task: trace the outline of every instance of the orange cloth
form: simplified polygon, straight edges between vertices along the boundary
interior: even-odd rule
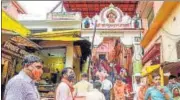
[[[114,85],[114,90],[115,100],[125,100],[125,95],[127,91],[127,86],[124,82],[117,80],[115,84]]]
[[[144,100],[146,91],[148,88],[148,86],[144,85],[145,86],[141,86],[139,90],[138,96],[138,100]]]

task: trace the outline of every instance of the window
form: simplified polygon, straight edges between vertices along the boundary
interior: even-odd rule
[[[92,46],[95,48],[96,48],[99,46],[97,45]]]
[[[70,30],[74,30],[74,28],[53,28],[52,31],[63,31]]]
[[[6,5],[2,7],[5,9],[7,9],[9,7]]]
[[[105,60],[106,59],[106,55],[104,54],[99,54],[99,59]]]
[[[43,29],[30,29],[31,33],[36,33],[47,32],[47,29],[45,28]]]
[[[64,29],[60,28],[54,28],[51,30],[56,31],[62,31]]]
[[[90,38],[87,36],[85,37],[82,38],[89,41]]]
[[[134,37],[134,41],[136,42],[140,42],[141,38],[139,37]]]
[[[148,22],[148,26],[149,28],[154,18],[154,11],[152,7],[151,10],[149,13],[148,17],[147,18]]]
[[[4,10],[8,9],[10,1],[9,3],[9,1],[5,1],[3,0],[2,3],[2,8],[6,9]]]

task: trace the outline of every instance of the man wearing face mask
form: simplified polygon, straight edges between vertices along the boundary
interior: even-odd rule
[[[153,86],[149,87],[146,92],[145,97],[145,99],[143,100],[150,100],[148,99],[155,100],[173,100],[172,95],[172,94],[169,89],[165,86],[161,86],[160,83],[160,78],[161,78],[159,74],[157,73],[153,73],[152,75],[153,81],[152,79],[153,83]]]
[[[56,90],[55,100],[73,100],[74,97],[73,96],[74,89],[73,86],[73,82],[75,79],[75,74],[72,68],[68,67],[67,67],[63,69],[61,75],[62,73],[62,77],[61,82],[58,86]]]
[[[176,87],[180,88],[180,83],[177,82],[177,77],[174,75],[170,75],[169,77],[169,81],[167,86],[171,92],[172,90],[172,89]]]
[[[40,100],[40,97],[37,89],[35,85],[35,82],[39,81],[42,74],[43,74],[43,69],[42,71],[43,65],[43,61],[38,57],[34,55],[28,55],[24,57],[22,63],[23,68],[22,69],[18,74],[8,81],[5,91],[4,98],[4,100]]]

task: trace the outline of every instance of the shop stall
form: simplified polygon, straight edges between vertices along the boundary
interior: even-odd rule
[[[32,40],[37,41],[35,40],[39,40],[42,41],[38,44],[42,47],[41,52],[44,55],[43,60],[45,61],[44,65],[45,67],[43,75],[43,79],[40,83],[38,89],[42,98],[45,99],[53,99],[55,93],[54,92],[59,82],[60,78],[60,73],[64,67],[72,67],[76,75],[76,81],[79,81],[80,79],[80,72],[81,74],[80,67],[80,61],[82,56],[81,52],[82,44],[80,36],[80,30],[65,30],[61,31],[53,31],[49,32],[35,33],[28,37]],[[61,56],[60,53],[63,53]],[[48,80],[50,81],[52,82],[48,82]]]
[[[178,77],[179,72],[180,74],[180,61],[175,61],[177,62],[166,62],[162,63],[162,68],[165,74],[166,73],[167,75],[171,75],[169,74],[174,75]],[[168,85],[168,77],[165,77],[164,81],[166,85],[167,83]]]
[[[21,61],[24,55],[26,55],[30,53],[32,53],[27,50],[27,48],[34,48],[30,50],[38,50],[39,46],[34,43],[26,38],[30,33],[30,31],[17,21],[11,17],[4,11],[2,9],[2,29],[1,27],[2,33],[1,32],[2,40],[1,44],[2,50],[2,60],[1,58],[2,65],[1,63],[2,68],[1,73],[2,71],[2,80],[1,84],[2,88],[1,92],[4,92],[5,86],[9,79],[13,76],[18,73],[17,68],[18,64],[20,65]],[[20,66],[19,67],[21,68]]]
[[[180,68],[179,70],[180,66],[180,61],[176,61],[178,62],[166,62],[159,64],[148,66],[144,69],[146,70],[143,70],[141,74],[143,77],[147,77],[148,81],[147,79],[148,83],[151,83],[152,81],[152,76],[151,76],[153,72],[156,72],[160,74],[161,78],[161,85],[164,86],[162,85],[167,85],[168,83],[168,79],[169,75],[173,75],[178,76],[178,73],[180,73]]]
[[[164,76],[163,69],[162,69],[160,64],[156,64],[156,65],[147,66],[146,65],[145,70],[143,70],[141,74],[143,77],[147,77],[148,80],[147,81],[148,83],[147,84],[151,85],[152,81],[152,73],[155,72],[160,74],[161,78],[160,82],[161,80],[161,86],[165,85],[164,84]]]

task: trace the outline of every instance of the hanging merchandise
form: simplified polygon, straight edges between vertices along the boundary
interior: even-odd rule
[[[156,64],[156,65],[147,66],[146,69],[146,71],[144,71],[140,74],[143,76],[145,76],[151,73],[159,68],[160,68],[160,64]]]
[[[140,60],[136,60],[138,61],[134,61],[133,64],[133,74],[140,73],[141,73],[142,67],[142,61]]]
[[[160,64],[155,64],[157,65],[153,65],[146,68],[148,74],[149,73],[150,73],[154,71],[160,67]]]

